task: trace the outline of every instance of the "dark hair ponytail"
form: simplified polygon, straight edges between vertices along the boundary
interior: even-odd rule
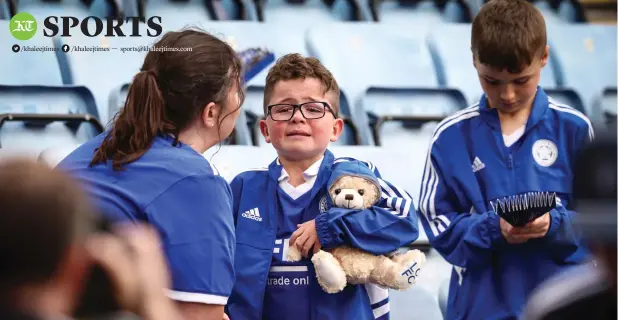
[[[90,165],[113,160],[113,170],[120,170],[123,165],[133,162],[144,154],[150,147],[155,137],[162,128],[164,116],[164,101],[157,84],[155,71],[147,70],[136,74],[130,87],[124,106],[116,118],[114,125],[110,132],[95,153]],[[137,121],[141,125],[136,125]]]
[[[155,46],[162,47],[192,48],[188,51],[150,51],[146,56],[141,72],[136,74],[129,89],[128,96],[124,106],[117,115],[112,128],[96,152],[90,164],[91,166],[111,160],[113,169],[118,170],[141,157],[150,147],[158,134],[172,134],[177,141],[179,133],[200,115],[206,105],[211,102],[223,103],[235,83],[240,85],[241,62],[232,48],[221,40],[205,32],[196,30],[186,30],[178,32],[167,32]]]

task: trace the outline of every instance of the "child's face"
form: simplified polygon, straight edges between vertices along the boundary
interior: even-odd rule
[[[279,156],[291,161],[317,159],[324,153],[328,146],[329,142],[337,140],[343,129],[343,120],[335,118],[330,109],[326,108],[324,116],[318,119],[307,119],[301,114],[300,110],[296,109],[292,118],[287,121],[274,121],[270,115],[260,122],[260,129],[267,143],[272,143]],[[317,79],[311,78],[281,81],[275,84],[268,105],[281,104],[299,104],[309,102],[326,102],[332,107],[336,96],[331,92],[324,93],[324,85]]]
[[[514,113],[518,111],[532,106],[540,78],[541,69],[547,64],[548,52],[548,47],[546,47],[545,52],[542,58],[536,58],[530,65],[520,72],[515,74],[510,73],[506,70],[497,70],[474,59],[474,65],[477,70],[479,78],[482,88],[486,95],[489,105],[505,113]]]

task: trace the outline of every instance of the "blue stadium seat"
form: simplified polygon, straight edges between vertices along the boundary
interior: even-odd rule
[[[431,135],[431,131],[424,128],[427,123],[437,123],[447,116],[466,107],[466,102],[462,93],[455,89],[413,89],[385,88],[369,88],[361,100],[362,108],[368,115],[375,143],[379,146],[388,146],[396,148],[398,146],[407,145],[413,140],[428,140]],[[420,137],[417,129],[421,128]]]
[[[606,88],[617,88],[617,62],[616,58],[617,32],[616,26],[571,24],[569,25],[548,25],[548,35],[552,58],[556,64],[557,74],[557,81],[560,86],[573,89],[578,92],[583,101],[587,114],[593,122],[602,122],[603,115],[594,111],[594,105]]]
[[[230,145],[228,146],[215,146],[211,148],[204,153],[205,158],[211,162],[217,169],[221,175],[229,182],[238,174],[251,169],[266,168],[277,156],[276,151],[271,147],[242,146],[236,145]]]
[[[307,34],[307,43],[310,54],[320,59],[325,66],[331,70],[339,83],[356,93],[363,92],[368,86],[401,87],[409,87],[413,86],[432,87],[437,86],[438,82],[430,53],[425,43],[426,29],[420,27],[414,30],[405,30],[392,26],[369,23],[332,23],[310,28]]]
[[[67,156],[75,150],[81,145],[77,143],[70,143],[55,146],[47,148],[38,153],[37,159],[38,161],[47,165],[52,168],[54,168]]]
[[[585,16],[581,4],[576,0],[563,0],[559,1],[553,0],[528,0],[534,4],[543,15],[547,23],[562,23],[585,22]],[[480,8],[489,0],[466,0],[470,8],[473,19],[480,10]]]
[[[18,0],[16,12],[27,12],[33,15],[36,19],[40,28],[42,28],[44,19],[49,16],[71,16],[80,19],[90,16],[96,16],[102,18],[113,15],[117,15],[120,9],[115,2],[106,0],[95,0],[90,7],[80,0],[62,0],[58,1],[40,0]],[[74,28],[72,34],[79,32],[79,26]],[[59,21],[57,25],[61,26],[63,22]]]
[[[559,17],[564,21],[575,23],[586,23],[587,19],[585,15],[585,12],[581,2],[578,0],[569,0],[567,1],[557,1],[560,2],[557,9]],[[611,1],[606,3],[611,4]]]
[[[331,7],[322,0],[304,0],[303,2],[282,0],[264,0],[262,7],[258,7],[260,20],[273,23],[283,23],[290,26],[301,26],[305,27],[319,23],[338,21],[355,21],[360,19],[353,5],[353,1],[349,0],[334,0]]]
[[[141,15],[140,10],[140,0],[119,0],[119,3],[121,7],[123,15],[126,17],[138,17]],[[96,3],[94,3],[90,6],[94,7]],[[102,1],[106,1],[104,0],[95,0],[99,2]]]
[[[355,7],[358,13],[359,21],[376,21],[375,12],[371,10],[370,0],[353,0],[353,3],[355,3]]]
[[[102,132],[104,127],[91,115],[97,111],[94,100],[90,91],[86,87],[54,86],[14,86],[0,85],[0,148],[7,149],[18,149],[41,150],[56,145],[82,143]]]
[[[444,319],[441,313],[437,302],[435,296],[431,294],[428,290],[421,286],[416,285],[405,291],[398,291],[392,290],[389,292],[390,310],[390,319],[397,320],[440,320]],[[424,274],[431,271],[426,268],[421,270],[420,278],[422,278]]]
[[[197,21],[183,20],[163,24],[164,32],[170,30],[178,30],[184,27],[197,27],[218,37],[229,43],[235,50],[239,52],[248,48],[261,47],[274,52],[276,59],[285,54],[292,53],[299,53],[303,55],[307,55],[307,50],[304,38],[305,29],[301,28],[290,27],[282,28],[280,24],[267,23],[263,23],[252,21]],[[270,66],[269,66],[253,78],[247,85],[251,85],[264,86],[266,75]],[[275,38],[273,34],[277,35]]]
[[[253,0],[219,0],[217,1],[212,1],[211,4],[217,20],[242,20],[257,21],[258,17],[257,8]]]
[[[11,85],[61,85],[63,82],[56,54],[52,52],[26,51],[24,47],[33,47],[54,49],[54,45],[51,39],[46,37],[39,31],[32,39],[25,41],[16,40],[9,32],[9,20],[0,20],[0,29],[5,31],[0,33],[0,43],[4,44],[3,53],[0,62],[0,84]],[[20,53],[12,53],[10,45],[17,44],[22,47]]]
[[[7,1],[1,1],[0,4],[0,20],[9,20],[11,19],[11,15],[10,8]]]
[[[357,145],[361,144],[360,129],[353,119],[352,112],[349,100],[344,92],[340,90],[340,94],[339,117],[344,120],[344,126],[343,131],[340,136],[336,142],[331,143],[331,145],[340,145],[344,146],[349,145]]]
[[[558,11],[551,7],[551,6],[548,1],[542,0],[538,1],[534,1],[534,4],[537,9],[541,12],[544,18],[546,23],[563,23],[568,22],[563,20]]]
[[[164,27],[168,24],[181,21],[203,21],[214,20],[214,18],[203,0],[179,0],[175,1],[169,0],[145,0],[143,13],[146,18],[154,16],[160,16]]]
[[[430,53],[425,42],[426,30],[422,27],[416,28],[413,32],[409,29],[403,29],[392,26],[370,23],[359,23],[335,23],[322,25],[318,27],[310,28],[307,34],[307,43],[310,54],[317,57],[333,74],[342,89],[353,103],[352,120],[359,125],[359,132],[361,139],[361,144],[373,144],[373,139],[366,126],[368,120],[365,113],[356,106],[360,98],[369,87],[392,88],[434,88],[438,86],[438,81]]]
[[[144,24],[140,24],[140,30],[141,37],[129,37],[132,33],[132,24],[122,24],[121,29],[127,37],[105,37],[104,33],[97,37],[89,37],[79,33],[69,38],[63,37],[59,38],[58,48],[67,43],[72,48],[76,47],[85,48],[106,48],[110,51],[91,52],[73,51],[60,55],[60,63],[64,67],[65,78],[70,84],[87,86],[94,94],[98,109],[98,115],[101,122],[107,125],[117,111],[117,104],[110,104],[109,98],[113,90],[132,80],[133,76],[140,70],[147,52],[144,47],[152,45],[156,39],[147,36],[147,30]],[[127,48],[136,48],[143,51],[122,51]]]
[[[430,34],[428,38],[428,44],[432,53],[439,79],[441,85],[451,87],[457,88],[464,93],[468,104],[472,104],[479,100],[482,91],[476,70],[473,65],[472,53],[470,49],[471,43],[471,24],[442,24],[434,29]],[[546,66],[541,73],[540,86],[544,88],[556,88],[558,84],[554,72],[554,60],[550,57]]]
[[[429,24],[434,25],[442,22],[443,18],[439,9],[435,5],[433,1],[423,1],[417,4],[402,5],[397,1],[384,1],[379,0],[371,2],[377,2],[376,9],[377,13],[377,17],[381,23],[396,24],[402,26],[409,26],[413,24]]]
[[[447,313],[448,295],[450,283],[450,278],[447,278],[440,284],[438,294],[438,301],[441,313],[444,319],[447,317]]]
[[[571,89],[563,88],[553,88],[549,89],[544,89],[547,95],[557,102],[561,104],[565,104],[585,114],[586,112],[583,102],[581,98],[577,93],[577,92]]]
[[[594,109],[599,113],[603,115],[603,121],[607,126],[611,125],[616,126],[617,111],[618,101],[617,92],[617,88],[606,88],[603,92],[600,99],[595,103]]]
[[[451,0],[446,2],[442,8],[434,0],[424,0],[417,2],[408,3],[397,0],[370,0],[370,5],[373,9],[376,20],[381,23],[394,24],[403,27],[414,27],[421,24],[428,24],[433,25],[445,22],[468,22],[471,17],[464,2]]]

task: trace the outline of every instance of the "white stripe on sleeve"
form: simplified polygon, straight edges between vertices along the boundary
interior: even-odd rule
[[[221,296],[209,294],[197,293],[168,290],[167,295],[170,299],[178,301],[208,304],[221,305],[226,305],[227,303],[228,297]]]
[[[589,137],[590,141],[594,140],[594,130],[589,118],[582,113],[576,109],[564,104],[557,103],[552,97],[548,98],[549,102],[549,107],[552,109],[563,112],[572,114],[577,116],[586,122],[588,126],[589,132]]]
[[[427,221],[434,236],[442,232],[449,226],[450,222],[446,216],[437,216],[435,206],[435,197],[440,181],[431,159],[431,154],[433,145],[437,140],[442,132],[452,126],[462,121],[475,117],[479,115],[479,109],[478,104],[456,113],[442,121],[436,128],[427,153],[426,164],[421,187],[421,191],[419,207],[423,217]]]

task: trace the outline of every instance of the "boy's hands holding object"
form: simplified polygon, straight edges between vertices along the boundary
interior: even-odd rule
[[[318,237],[315,222],[315,220],[311,220],[304,223],[297,225],[298,229],[291,235],[289,246],[295,246],[301,252],[303,257],[307,258],[312,248],[313,248],[313,253],[316,253],[321,250],[321,244]]]
[[[551,220],[549,212],[556,207],[557,201],[556,193],[542,192],[528,192],[495,200],[490,203],[493,209],[500,217],[500,229],[502,234],[508,243],[515,244],[523,243],[530,239],[544,237],[548,232]]]
[[[500,217],[500,229],[502,234],[509,244],[520,244],[534,238],[541,238],[546,235],[550,227],[551,219],[549,212],[547,212],[540,217],[527,223],[527,224],[522,227],[515,227],[511,225],[504,219]]]

